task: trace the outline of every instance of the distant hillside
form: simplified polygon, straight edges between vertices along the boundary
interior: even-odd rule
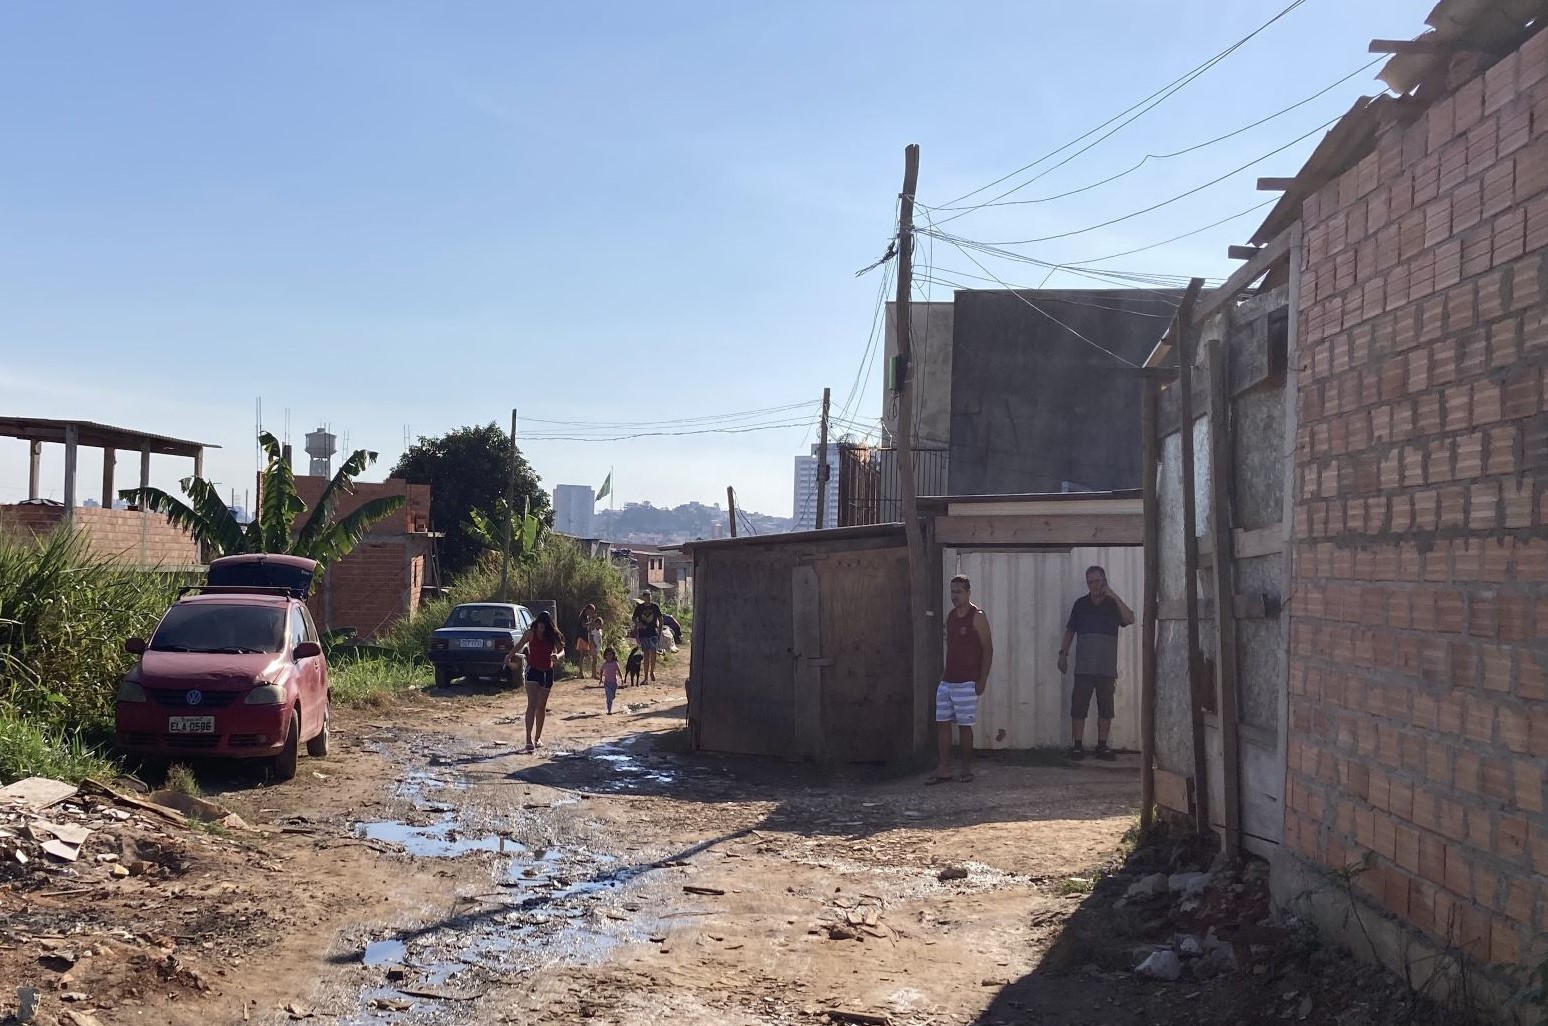
[[[728,523],[727,511],[718,506],[709,506],[694,502],[672,508],[658,507],[648,503],[630,503],[617,510],[598,510],[595,515],[594,532],[600,537],[615,541],[651,544],[673,544],[697,539],[726,536]],[[793,520],[750,512],[745,515],[757,534],[785,533],[793,529]],[[747,533],[747,522],[739,522],[739,533]]]

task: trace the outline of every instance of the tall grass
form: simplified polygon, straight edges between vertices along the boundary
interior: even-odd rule
[[[110,729],[117,683],[133,664],[134,657],[123,651],[123,641],[130,636],[146,636],[176,597],[178,586],[192,582],[188,577],[120,566],[88,553],[81,538],[61,531],[37,541],[0,532],[0,706],[9,706],[17,715],[37,722],[46,732]]]
[[[116,770],[114,764],[84,738],[81,731],[50,728],[35,717],[25,717],[12,707],[0,701],[0,784],[31,776],[43,776],[75,782],[88,777],[111,777]]]
[[[365,657],[340,667],[330,668],[330,697],[334,703],[345,706],[376,707],[388,704],[395,695],[432,684],[432,677],[427,667],[421,663],[397,658]]]

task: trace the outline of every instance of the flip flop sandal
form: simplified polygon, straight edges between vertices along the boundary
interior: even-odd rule
[[[925,784],[928,786],[938,785],[946,782],[950,782],[953,778],[948,775],[932,775],[926,779]]]
[[[974,779],[974,775],[971,773],[959,775],[955,778],[955,782],[964,783],[971,783]]]

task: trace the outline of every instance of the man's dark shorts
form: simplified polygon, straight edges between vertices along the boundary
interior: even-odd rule
[[[1093,675],[1075,674],[1070,713],[1072,719],[1083,720],[1087,717],[1093,692],[1097,698],[1098,715],[1100,719],[1110,720],[1114,718],[1114,702],[1115,678]]]

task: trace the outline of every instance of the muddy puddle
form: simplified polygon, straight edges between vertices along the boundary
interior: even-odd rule
[[[358,837],[391,843],[413,859],[477,859],[488,866],[488,882],[473,893],[451,896],[440,917],[407,929],[354,938],[354,954],[342,954],[361,974],[358,1011],[340,1021],[349,1024],[398,1023],[457,1023],[471,1021],[478,997],[492,988],[512,984],[526,974],[551,965],[594,963],[622,944],[643,942],[660,933],[663,925],[643,904],[630,901],[632,885],[658,863],[628,864],[578,845],[553,843],[552,824],[541,817],[556,806],[575,803],[576,797],[495,812],[467,799],[468,782],[442,753],[426,759],[423,750],[414,753],[417,767],[400,776],[394,797],[413,810],[402,818],[355,822],[352,828]],[[670,782],[672,774],[656,771],[622,747],[607,746],[582,754],[554,752],[554,758],[593,758],[606,768],[605,781]]]

